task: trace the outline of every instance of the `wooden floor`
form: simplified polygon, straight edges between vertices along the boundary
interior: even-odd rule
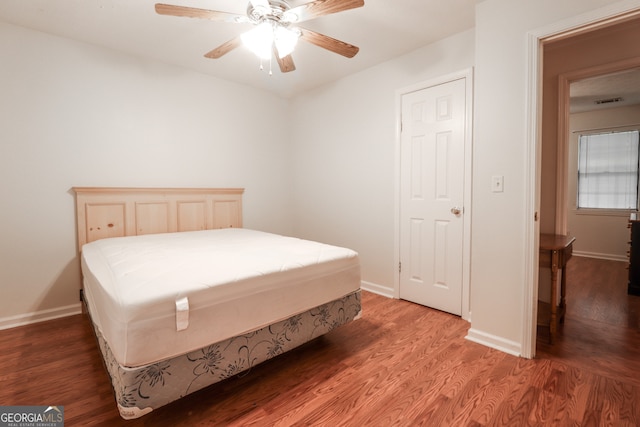
[[[514,426],[537,425],[562,426],[640,426],[640,334],[638,328],[640,297],[627,297],[624,263],[574,257],[569,264],[568,313],[555,346],[548,346],[543,332],[539,338],[538,357],[533,361],[511,356],[464,339],[469,325],[460,318],[403,301],[388,299],[369,293],[363,293],[364,317],[300,348],[257,367],[247,375],[220,383],[155,411],[139,420],[123,421],[119,417],[108,380],[88,320],[80,315],[0,332],[0,405],[64,405],[66,426],[84,425],[167,426],[291,426],[295,425],[334,426]]]
[[[540,330],[538,336],[538,357],[568,363],[591,373],[595,373],[640,388],[640,297],[627,295],[627,263],[577,257],[573,257],[567,265],[567,309],[566,320],[560,328],[556,344],[552,346],[547,344],[548,334],[546,330]]]

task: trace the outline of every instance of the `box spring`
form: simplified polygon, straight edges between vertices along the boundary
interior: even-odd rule
[[[256,365],[294,348],[358,318],[361,312],[361,299],[359,290],[348,295],[255,331],[234,337],[206,346],[194,351],[144,366],[132,368],[121,366],[115,359],[107,343],[94,322],[94,329],[106,368],[110,376],[119,412],[123,419],[135,419],[147,414],[153,410],[203,388],[246,371]]]

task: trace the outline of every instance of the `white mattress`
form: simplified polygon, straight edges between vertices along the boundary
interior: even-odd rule
[[[84,245],[82,249],[82,267],[85,296],[92,319],[108,343],[118,363],[127,367],[141,366],[186,353],[219,341],[257,329],[354,292],[360,288],[360,267],[357,253],[349,249],[252,230],[226,229],[103,239]]]

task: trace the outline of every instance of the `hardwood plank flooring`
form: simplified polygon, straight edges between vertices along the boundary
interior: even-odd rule
[[[88,318],[78,315],[0,332],[0,405],[65,405],[65,425],[150,426],[490,426],[640,426],[640,337],[638,333],[638,299],[619,292],[618,300],[611,295],[626,273],[623,263],[604,262],[573,257],[568,272],[568,312],[555,346],[548,346],[542,333],[539,339],[537,359],[527,361],[463,339],[470,325],[458,317],[410,303],[363,292],[363,317],[293,351],[252,369],[249,373],[212,386],[159,409],[140,419],[125,422],[119,417],[111,389]],[[587,285],[600,274],[605,278],[598,286]]]
[[[561,361],[569,361],[574,366],[640,387],[640,339],[640,297],[627,295],[627,271],[625,262],[612,261],[579,257],[573,257],[567,265],[567,308],[566,319],[559,329],[556,343],[552,346],[548,344],[548,331],[542,328],[538,329],[538,357]]]

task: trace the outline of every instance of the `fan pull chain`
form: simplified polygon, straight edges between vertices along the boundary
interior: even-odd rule
[[[272,68],[272,56],[269,60],[269,68],[268,75],[271,76],[273,75]],[[264,71],[263,59],[261,58],[260,59],[259,71]]]

